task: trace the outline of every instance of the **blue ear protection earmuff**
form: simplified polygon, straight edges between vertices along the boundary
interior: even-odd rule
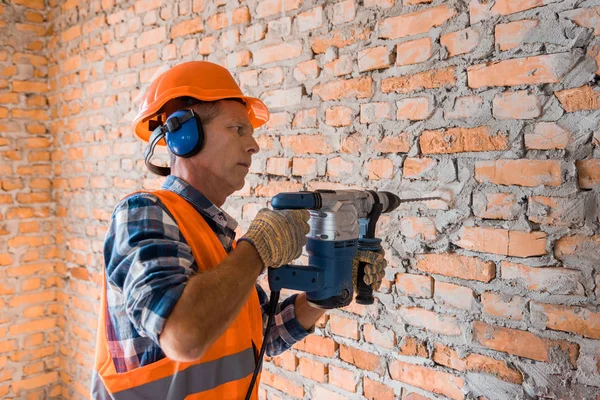
[[[150,171],[158,175],[165,176],[170,175],[170,168],[157,166],[151,163],[151,159],[153,155],[155,146],[164,138],[169,149],[173,154],[179,157],[186,158],[190,157],[198,153],[202,148],[204,141],[204,133],[202,124],[198,115],[192,110],[179,110],[170,115],[165,124],[161,125],[154,129],[145,152],[145,164]]]

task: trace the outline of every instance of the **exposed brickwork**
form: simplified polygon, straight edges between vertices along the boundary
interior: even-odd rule
[[[262,399],[315,398],[422,399],[437,395],[449,398],[597,398],[599,387],[600,220],[598,213],[600,178],[600,95],[594,75],[600,72],[598,5],[593,3],[556,0],[437,2],[429,0],[347,0],[323,3],[298,0],[208,1],[14,0],[0,4],[0,245],[0,307],[8,312],[0,314],[0,397],[88,399],[102,274],[102,244],[112,208],[122,196],[134,190],[158,188],[163,181],[145,172],[142,160],[143,144],[134,139],[129,125],[146,85],[169,66],[185,60],[209,60],[229,67],[245,92],[263,99],[273,112],[270,122],[255,134],[262,150],[255,158],[246,184],[224,207],[240,222],[239,234],[271,196],[283,191],[360,187],[398,191],[401,197],[440,196],[444,199],[404,204],[379,227],[391,266],[374,307],[352,305],[332,313],[318,322],[316,333],[265,364],[260,395]]]

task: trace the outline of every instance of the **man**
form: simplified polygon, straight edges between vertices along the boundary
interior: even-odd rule
[[[253,157],[260,150],[252,132],[268,120],[269,112],[260,100],[244,95],[229,72],[223,67],[207,62],[189,62],[175,66],[157,78],[145,92],[134,126],[136,135],[149,143],[145,162],[153,172],[168,176],[161,191],[135,193],[122,200],[114,210],[104,247],[106,269],[91,396],[96,399],[125,398],[181,399],[193,394],[194,398],[233,399],[244,398],[257,362],[257,354],[262,344],[268,297],[255,281],[267,267],[277,268],[298,258],[307,239],[309,213],[305,210],[260,210],[243,237],[234,245],[236,222],[220,208],[230,194],[243,187]],[[303,293],[288,298],[279,304],[272,333],[266,338],[268,355],[278,355],[313,331],[315,323],[325,312],[310,305]],[[367,280],[376,287],[381,283],[385,261],[381,254],[368,253],[362,257],[372,263]],[[156,144],[166,144],[173,155],[170,169],[154,166],[150,160]],[[257,398],[256,387],[251,398]]]

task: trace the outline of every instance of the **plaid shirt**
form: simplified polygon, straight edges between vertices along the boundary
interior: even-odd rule
[[[139,193],[128,197],[118,204],[112,215],[104,246],[107,283],[107,304],[108,308],[107,333],[110,351],[117,372],[123,372],[159,361],[166,357],[159,345],[159,336],[163,329],[166,320],[181,295],[188,280],[198,269],[190,248],[173,218],[156,196],[148,193]],[[179,195],[190,203],[205,219],[228,253],[232,250],[237,222],[187,183],[179,178],[169,176],[162,187]],[[274,356],[286,350],[312,332],[304,329],[295,318],[294,303],[296,296],[292,295],[279,304],[274,324],[267,341],[267,354]],[[266,326],[269,297],[257,283],[256,288],[263,314],[263,326]]]

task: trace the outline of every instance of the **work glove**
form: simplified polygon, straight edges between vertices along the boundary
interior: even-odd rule
[[[263,263],[265,268],[277,268],[288,263],[301,256],[303,247],[307,242],[306,235],[311,231],[308,222],[310,215],[307,210],[271,210],[267,208],[263,208],[257,214],[255,218],[252,222],[247,232],[240,240],[245,240],[252,244],[256,249]]]
[[[359,264],[361,262],[367,263],[364,268],[364,275],[363,279],[366,284],[371,286],[374,291],[377,291],[381,286],[387,264],[387,262],[384,257],[384,250],[377,251],[358,250],[356,255],[353,260],[353,276],[354,288],[356,292],[358,284],[357,279]]]

